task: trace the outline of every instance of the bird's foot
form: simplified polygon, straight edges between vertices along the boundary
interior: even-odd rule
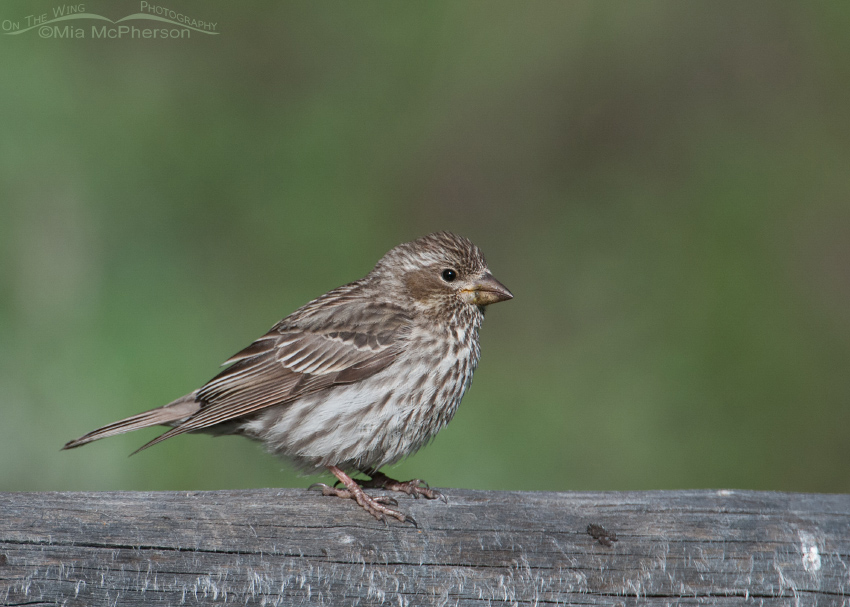
[[[378,471],[364,472],[371,477],[368,481],[359,482],[360,486],[364,488],[369,488],[382,489],[400,492],[410,495],[417,499],[421,496],[427,499],[440,499],[447,504],[447,498],[441,492],[431,489],[428,483],[420,479],[413,479],[408,481],[402,482],[393,479]]]
[[[373,497],[367,494],[360,485],[344,472],[335,466],[328,466],[329,470],[342,482],[345,488],[339,488],[331,487],[323,483],[316,483],[309,488],[320,488],[323,495],[340,497],[346,499],[353,499],[366,511],[377,519],[386,522],[388,516],[393,517],[403,523],[409,522],[418,527],[416,521],[410,516],[389,506],[397,506],[397,501],[389,497]]]

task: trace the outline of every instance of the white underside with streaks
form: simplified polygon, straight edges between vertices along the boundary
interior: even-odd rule
[[[421,327],[412,331],[403,353],[386,369],[357,383],[337,386],[329,390],[302,398],[292,403],[270,407],[241,425],[241,433],[262,441],[269,450],[290,460],[306,472],[334,464],[344,469],[376,469],[396,462],[425,445],[451,420],[471,380],[479,358],[478,331],[483,315],[477,312],[466,327]],[[473,331],[474,339],[464,340],[468,331]]]

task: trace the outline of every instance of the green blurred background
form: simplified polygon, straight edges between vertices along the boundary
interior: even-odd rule
[[[62,444],[98,426],[170,401],[212,378],[220,363],[306,301],[365,274],[391,246],[441,228],[467,235],[483,249],[494,272],[517,297],[490,310],[482,332],[482,364],[454,422],[427,448],[388,472],[397,477],[423,477],[436,486],[498,489],[607,490],[723,487],[828,492],[850,491],[850,3],[610,2],[247,3],[174,0],[161,5],[216,24],[221,35],[178,40],[40,39],[37,30],[0,38],[0,490],[213,489],[309,485],[287,466],[245,439],[183,436],[128,459],[128,454],[159,432],[153,428],[60,453]],[[61,2],[3,2],[0,22],[51,11]],[[85,2],[85,10],[116,20],[139,10],[139,2]]]

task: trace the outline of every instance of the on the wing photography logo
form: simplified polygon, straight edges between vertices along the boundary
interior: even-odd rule
[[[0,30],[5,35],[20,35],[35,31],[40,38],[75,39],[188,39],[194,34],[218,35],[217,22],[208,21],[187,15],[183,12],[142,0],[138,12],[114,20],[99,14],[87,12],[85,4],[65,4],[53,7],[51,12],[27,15],[19,19],[1,19]]]

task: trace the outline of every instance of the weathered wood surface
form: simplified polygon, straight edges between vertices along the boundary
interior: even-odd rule
[[[392,522],[386,527],[349,502],[300,489],[177,493],[0,493],[0,602],[5,605],[201,605],[231,603],[237,605],[533,605],[556,604],[609,605],[850,605],[850,495],[815,495],[736,491],[698,491],[606,493],[556,493],[447,491],[449,503],[401,498],[400,505],[417,519],[420,528]],[[593,539],[587,529],[594,523],[617,537]]]

